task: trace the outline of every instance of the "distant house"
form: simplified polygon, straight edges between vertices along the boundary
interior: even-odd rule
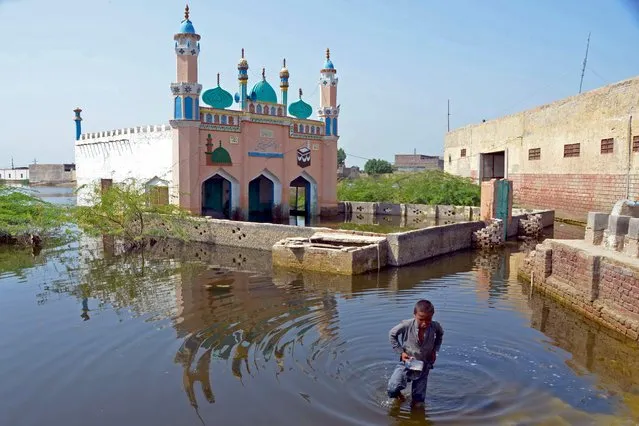
[[[76,168],[75,164],[32,164],[28,167],[29,179],[31,184],[46,184],[73,183],[76,179],[75,174]]]
[[[355,179],[359,177],[360,175],[360,170],[358,166],[354,166],[348,167],[341,165],[343,166],[338,166],[337,175],[338,175],[338,179],[344,179],[346,178],[351,179]]]
[[[0,169],[0,180],[7,181],[22,181],[29,180],[29,167],[17,167],[15,168]]]
[[[430,170],[444,170],[444,161],[442,157],[418,154],[395,154],[395,160],[394,167],[397,172],[410,172]]]

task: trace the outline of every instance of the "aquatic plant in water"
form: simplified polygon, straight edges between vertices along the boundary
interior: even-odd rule
[[[72,232],[65,226],[69,221],[69,208],[47,202],[39,198],[26,188],[13,186],[0,185],[0,243],[21,243],[39,246],[42,238],[59,237]]]

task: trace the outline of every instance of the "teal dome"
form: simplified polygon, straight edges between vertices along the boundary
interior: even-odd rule
[[[184,34],[195,34],[195,30],[193,25],[191,21],[187,19],[183,21],[180,27],[179,33]]]
[[[301,99],[302,93],[301,88],[299,92],[300,94],[300,99],[289,106],[289,113],[297,118],[304,119],[308,118],[312,114],[313,110],[312,107]]]
[[[252,89],[248,97],[253,100],[258,101],[273,103],[277,103],[277,96],[275,91],[271,85],[266,81],[264,71],[263,69],[262,77],[263,75],[263,80],[255,84]]]
[[[223,89],[219,85],[212,89],[207,90],[203,93],[202,98],[205,103],[210,106],[214,108],[220,109],[224,109],[230,107],[233,103],[233,98],[231,94]]]
[[[195,31],[194,27],[192,23],[189,19],[189,10],[188,3],[185,8],[184,17],[184,19],[181,23],[181,24],[179,32],[181,34],[196,34]]]

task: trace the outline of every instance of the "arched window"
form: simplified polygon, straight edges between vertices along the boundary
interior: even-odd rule
[[[257,105],[257,109],[256,110],[257,114],[262,114],[262,105]]]
[[[318,125],[318,127],[316,127],[316,134],[319,135],[321,134],[321,129]]]
[[[217,123],[215,124],[219,123],[219,115],[215,114],[214,117],[214,123]]]
[[[200,119],[199,99],[200,98],[196,98],[195,101],[195,119],[199,121]]]
[[[337,118],[334,118],[333,121],[333,135],[337,136],[338,128],[338,123]]]
[[[234,118],[233,116],[229,116],[228,119],[228,124],[230,125],[234,125]]]
[[[315,134],[315,126],[311,126],[310,132],[311,134]]]
[[[193,98],[189,97],[185,97],[184,100],[184,113],[185,119],[190,120],[194,119],[193,118]]]
[[[275,107],[271,107],[271,115],[275,116],[276,115],[276,111]]]
[[[325,133],[326,135],[330,135],[331,133],[331,119],[330,117],[326,117],[325,120]]]
[[[221,124],[227,124],[227,116],[223,115],[221,117]]]
[[[309,127],[307,124],[305,127],[305,133],[309,133]]]
[[[296,134],[298,131],[298,125],[296,124],[294,124],[293,129],[293,130]]]
[[[209,123],[212,123],[212,115],[210,114],[206,114],[206,119],[205,121]]]
[[[278,116],[282,116],[283,112],[282,108],[280,107],[279,106],[277,113]]]
[[[249,112],[251,113],[255,113],[255,108],[253,104],[250,104],[249,107]]]
[[[182,102],[180,97],[179,96],[174,98],[174,118],[177,119],[181,119],[182,117]]]

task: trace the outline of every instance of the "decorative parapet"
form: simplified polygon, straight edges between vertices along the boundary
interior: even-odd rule
[[[162,125],[150,125],[125,128],[96,132],[90,132],[81,134],[80,138],[76,144],[82,144],[81,141],[85,141],[102,138],[126,135],[144,133],[162,132],[171,130],[171,124],[164,124]]]

